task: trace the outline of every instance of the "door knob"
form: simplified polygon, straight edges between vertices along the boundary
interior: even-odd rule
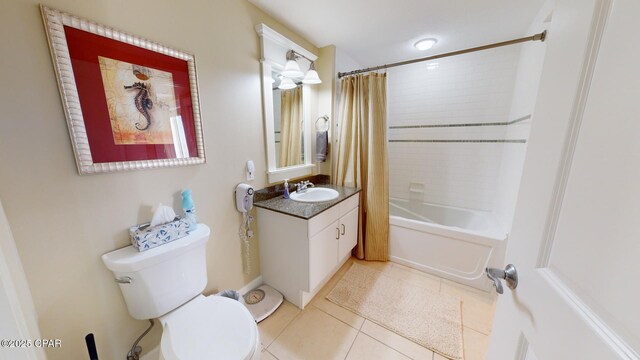
[[[518,283],[518,277],[516,267],[512,264],[508,264],[504,270],[492,268],[486,268],[487,277],[493,281],[495,287],[498,294],[503,294],[503,288],[501,280],[505,280],[509,288],[513,290],[517,287]]]

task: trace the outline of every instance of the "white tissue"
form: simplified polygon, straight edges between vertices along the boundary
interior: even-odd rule
[[[164,204],[159,204],[153,215],[150,225],[152,227],[164,224],[173,221],[176,216],[175,212],[171,207],[163,205]]]

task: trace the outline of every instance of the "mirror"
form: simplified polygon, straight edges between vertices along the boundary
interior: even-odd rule
[[[274,81],[273,86],[273,105],[274,127],[274,142],[276,157],[276,168],[281,168],[300,165],[304,164],[304,159],[305,155],[303,150],[304,136],[303,100],[303,91],[301,82],[295,81],[296,87],[292,89],[278,89],[282,79],[278,71],[272,72]]]
[[[301,83],[302,78],[285,78],[295,83],[295,87],[287,90],[278,88],[282,80],[280,75],[285,66],[287,59],[287,53],[291,50],[304,57],[297,60],[300,69],[310,69],[311,62],[316,60],[317,56],[311,53],[262,23],[255,27],[261,41],[261,48],[263,111],[268,171],[268,182],[273,183],[280,182],[287,178],[291,179],[312,174],[313,166],[311,152],[312,146],[311,95],[316,96],[315,90],[311,90],[310,85]]]

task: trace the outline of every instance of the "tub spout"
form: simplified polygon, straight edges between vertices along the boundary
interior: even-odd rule
[[[516,289],[518,282],[518,277],[516,267],[512,264],[508,264],[504,270],[492,268],[486,268],[485,270],[487,275],[494,283],[496,290],[499,294],[503,294],[503,288],[501,280],[505,280],[507,285],[511,290]]]
[[[488,278],[492,280],[494,283],[494,285],[498,294],[503,294],[503,287],[501,281],[501,279],[505,279],[505,275],[504,270],[497,269],[491,268],[486,268],[486,273]]]

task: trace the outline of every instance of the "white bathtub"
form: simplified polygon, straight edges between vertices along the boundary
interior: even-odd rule
[[[391,198],[390,203],[390,260],[414,268],[460,283],[472,286],[484,290],[490,290],[492,284],[483,273],[486,267],[502,268],[507,235],[493,214],[485,212],[417,202]]]

